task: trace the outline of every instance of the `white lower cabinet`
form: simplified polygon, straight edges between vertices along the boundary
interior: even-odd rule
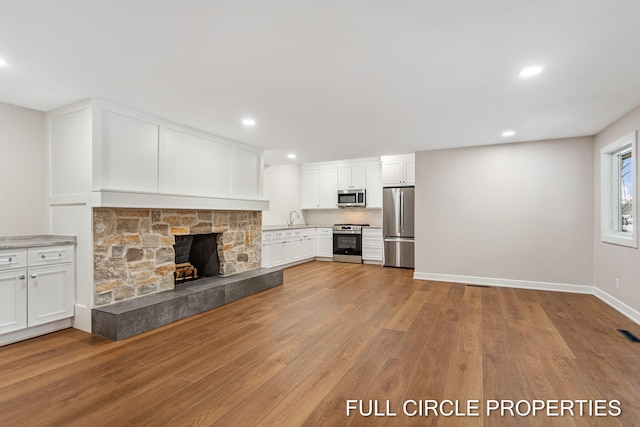
[[[267,232],[263,232],[262,246],[263,250],[262,259],[262,267],[268,268],[314,258],[316,255],[316,235],[315,228],[310,228],[306,229],[298,229],[276,230]]]
[[[364,262],[375,263],[382,263],[383,255],[383,239],[382,230],[378,228],[368,228],[364,227],[362,233],[362,257]]]
[[[269,268],[273,266],[274,262],[274,255],[273,242],[272,240],[266,241],[263,240],[262,243],[262,264],[261,262],[262,267]]]
[[[74,312],[74,294],[73,280],[74,270],[72,264],[59,264],[61,265],[28,268],[28,326],[34,326],[73,316]]]
[[[316,229],[305,229],[303,233],[302,248],[302,253],[304,258],[315,258],[317,253],[316,240],[317,240],[316,233]]]
[[[22,329],[27,328],[27,284],[26,277],[27,273],[26,268],[0,272],[0,334]]]
[[[333,230],[329,226],[324,228],[317,228],[317,257],[326,258],[333,258]]]
[[[75,288],[74,245],[6,250],[0,250],[0,344],[17,340],[4,334],[21,331],[74,316]]]

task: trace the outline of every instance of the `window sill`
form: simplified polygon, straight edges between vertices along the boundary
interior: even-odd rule
[[[623,246],[634,248],[638,248],[637,241],[637,237],[627,234],[619,233],[621,234],[612,234],[602,235],[601,238],[602,242],[607,243]]]

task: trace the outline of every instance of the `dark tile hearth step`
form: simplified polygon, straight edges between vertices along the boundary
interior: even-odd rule
[[[176,289],[152,294],[102,307],[92,309],[92,333],[114,340],[122,340],[199,313],[282,284],[284,279],[282,269],[272,268],[261,268],[225,277],[220,276],[203,278],[186,284],[178,285]]]

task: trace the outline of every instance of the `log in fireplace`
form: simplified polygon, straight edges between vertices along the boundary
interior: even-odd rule
[[[175,252],[175,257],[176,271],[174,275],[176,285],[202,277],[219,276],[219,261],[217,249],[219,233],[210,233],[208,234],[182,235],[176,235],[174,248]]]

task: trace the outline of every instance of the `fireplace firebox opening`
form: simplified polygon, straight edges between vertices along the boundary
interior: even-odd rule
[[[219,233],[210,233],[208,234],[180,235],[175,235],[175,245],[174,243],[176,271],[174,275],[176,285],[203,277],[219,276],[219,260],[217,248]]]

